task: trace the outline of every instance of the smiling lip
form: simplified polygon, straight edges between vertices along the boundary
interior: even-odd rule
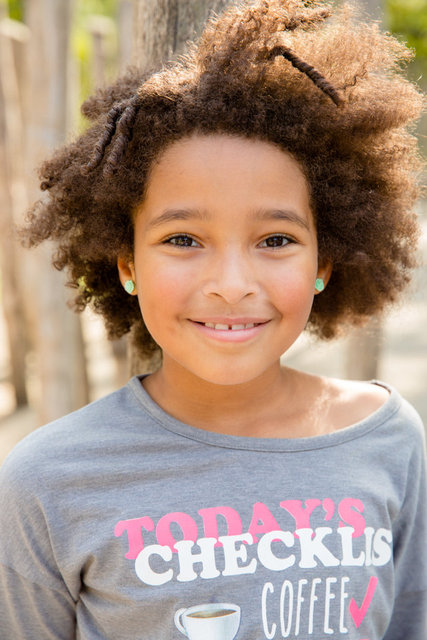
[[[258,334],[269,321],[265,319],[244,317],[234,318],[214,317],[216,318],[205,318],[201,320],[190,320],[195,327],[205,335],[221,341],[234,342],[242,342],[250,339]]]

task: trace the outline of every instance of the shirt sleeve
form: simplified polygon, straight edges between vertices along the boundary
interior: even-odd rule
[[[409,461],[407,474],[405,499],[398,517],[393,528],[393,539],[395,574],[395,598],[393,612],[390,624],[383,640],[425,640],[427,636],[427,489],[425,443],[424,432],[422,427],[415,440],[412,455]]]
[[[76,636],[75,611],[75,602],[63,579],[55,559],[55,555],[51,545],[51,530],[43,508],[43,500],[40,494],[41,483],[37,477],[37,473],[31,470],[28,456],[23,456],[18,453],[9,456],[0,470],[0,640],[9,640],[13,638],[23,640],[74,640]]]
[[[75,639],[75,623],[74,608],[67,597],[62,593],[38,584],[29,581],[7,566],[0,564],[0,621],[0,640],[8,640],[15,638],[21,640],[67,640]]]

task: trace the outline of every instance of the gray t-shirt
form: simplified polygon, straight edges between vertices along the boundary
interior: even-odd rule
[[[224,640],[298,639],[333,640],[426,640],[427,547],[425,458],[422,425],[416,413],[393,389],[386,404],[359,424],[322,436],[294,439],[266,439],[230,436],[191,427],[170,417],[146,394],[138,378],[133,378],[124,388],[31,434],[15,448],[0,470],[0,640],[157,640],[161,639]]]

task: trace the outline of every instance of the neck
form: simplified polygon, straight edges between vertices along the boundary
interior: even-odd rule
[[[284,395],[292,399],[292,370],[282,369],[279,362],[254,379],[244,383],[225,385],[215,384],[199,378],[177,364],[172,362],[164,362],[160,370],[143,380],[144,388],[158,405],[175,418],[193,426],[232,435],[256,435],[261,426],[275,411],[279,402],[283,404]]]

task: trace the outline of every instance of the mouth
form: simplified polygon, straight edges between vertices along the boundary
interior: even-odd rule
[[[206,321],[200,320],[191,320],[192,324],[203,334],[208,338],[229,342],[245,342],[254,338],[262,331],[264,326],[268,324],[270,320],[255,318],[236,318],[230,319],[226,318],[216,319],[210,318]]]
[[[197,324],[200,324],[208,328],[213,329],[220,331],[235,331],[251,329],[264,323],[259,322],[243,323],[224,324],[222,323],[201,322],[197,322]]]

